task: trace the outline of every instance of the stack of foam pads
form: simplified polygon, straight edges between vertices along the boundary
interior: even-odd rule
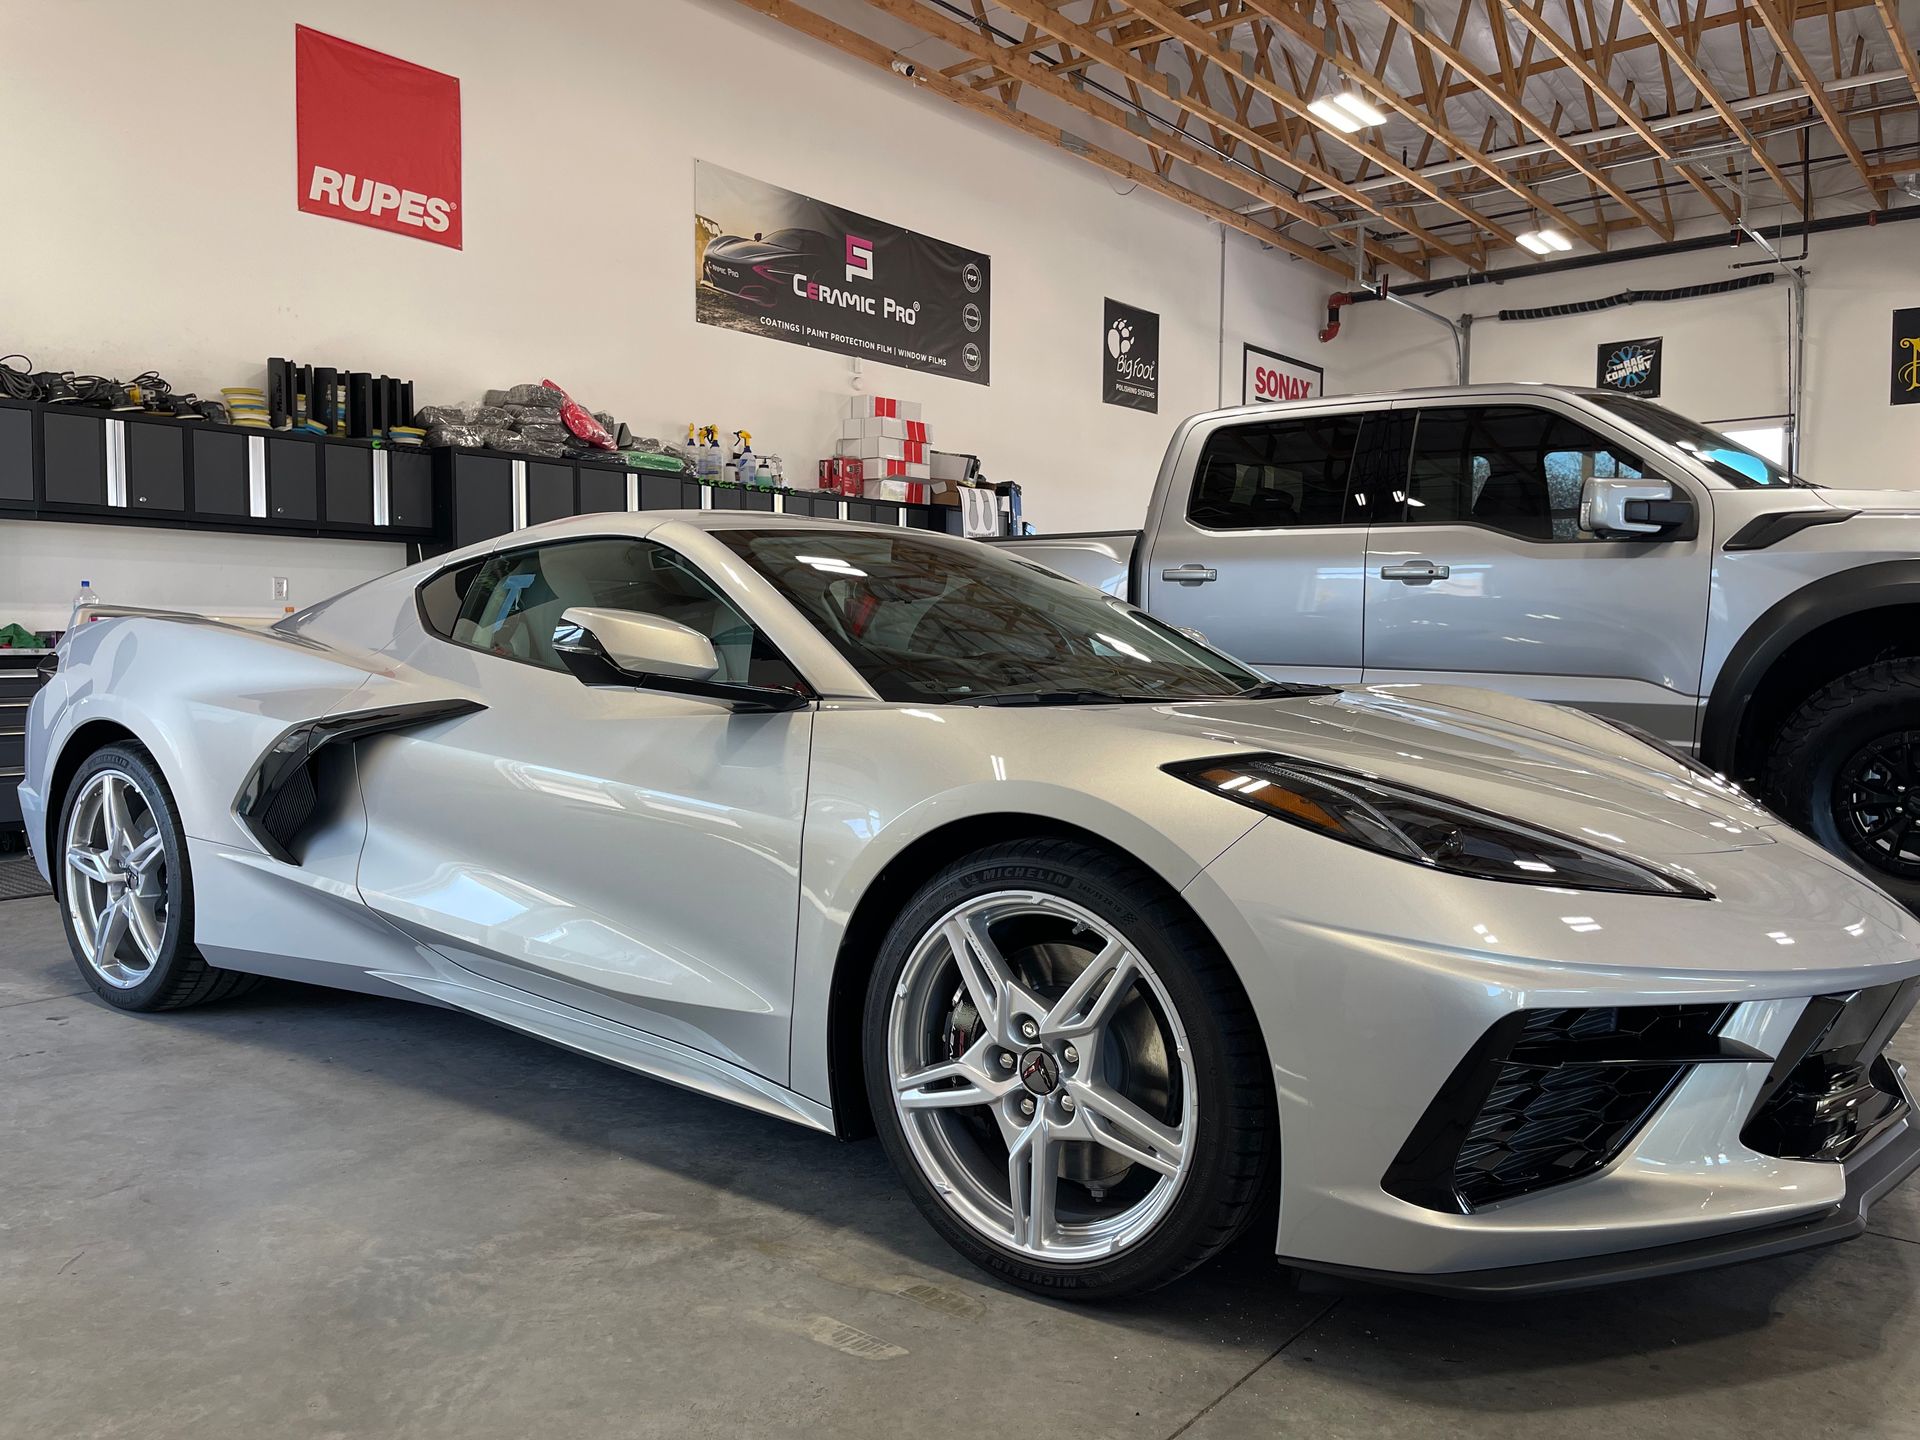
[[[231,423],[242,427],[264,429],[270,428],[269,409],[265,391],[255,387],[222,387],[221,394]]]
[[[392,377],[272,358],[268,362],[268,382],[265,394],[267,424],[271,428],[303,429],[318,434],[409,443],[409,437],[394,432],[422,431],[411,439],[416,444],[425,436],[414,414],[413,383]]]

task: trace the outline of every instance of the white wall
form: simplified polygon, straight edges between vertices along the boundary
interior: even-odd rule
[[[1920,488],[1920,406],[1890,406],[1887,375],[1893,309],[1920,305],[1920,220],[1814,236],[1809,257],[1807,374],[1800,468],[1811,478],[1831,485]],[[1477,382],[1524,380],[1593,385],[1597,346],[1608,341],[1665,336],[1663,405],[1709,423],[1787,412],[1788,288],[1783,277],[1774,286],[1701,299],[1636,304],[1585,315],[1526,321],[1475,320],[1470,377]],[[1668,289],[1762,272],[1729,268],[1760,257],[1751,243],[1738,250],[1714,249],[1444,292],[1420,302],[1451,316],[1568,303],[1636,290]],[[1332,389],[1351,391],[1453,383],[1453,345],[1445,328],[1394,306],[1371,302],[1348,309],[1338,339],[1320,348]]]
[[[207,531],[164,531],[134,527],[30,521],[0,524],[0,624],[15,622],[34,630],[64,629],[81,579],[107,604],[138,604],[242,618],[278,618],[289,604],[301,607],[406,563],[404,545],[342,540],[298,539]],[[272,600],[273,578],[287,580],[287,600]]]
[[[548,375],[645,434],[680,435],[690,420],[752,429],[758,447],[804,470],[829,449],[852,373],[849,360],[693,323],[692,164],[697,157],[989,253],[994,259],[992,387],[868,365],[868,390],[922,400],[937,446],[980,452],[992,477],[1023,482],[1029,517],[1050,529],[1135,524],[1173,421],[1226,395],[1238,400],[1239,336],[1296,354],[1310,351],[1324,274],[1232,234],[1224,244],[1232,334],[1221,366],[1222,246],[1219,227],[1045,146],[970,116],[724,0],[596,0],[555,9],[442,1],[334,0],[324,7],[203,0],[181,14],[132,0],[0,5],[0,93],[48,142],[0,147],[8,263],[0,268],[0,341],[44,366],[129,375],[154,366],[185,390],[259,381],[270,353],[415,377],[420,402],[474,399],[485,388]],[[463,99],[464,252],[296,211],[294,190],[293,27],[296,20],[459,76]],[[1162,315],[1162,410],[1151,416],[1098,402],[1102,299],[1109,295]],[[43,568],[0,573],[0,614],[35,600],[24,576],[107,570],[118,540],[10,535],[0,556],[69,545]],[[252,551],[233,559],[254,589],[287,564]],[[180,536],[146,531],[157,553],[186,555]],[[376,549],[354,552],[365,570],[390,564]]]

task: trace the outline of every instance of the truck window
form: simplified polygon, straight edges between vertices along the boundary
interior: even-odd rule
[[[1645,470],[1638,456],[1575,421],[1549,411],[1527,406],[1429,407],[1418,410],[1405,491],[1390,495],[1375,524],[1476,523],[1526,539],[1571,541],[1589,538],[1578,526],[1581,487],[1586,478],[1641,477]]]
[[[1346,413],[1271,420],[1219,429],[1209,437],[1201,458],[1188,505],[1188,519],[1195,525],[1214,530],[1269,529],[1363,523],[1357,505],[1349,502],[1348,481],[1364,416]]]

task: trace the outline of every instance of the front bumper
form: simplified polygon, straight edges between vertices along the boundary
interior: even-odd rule
[[[1525,1265],[1432,1274],[1410,1274],[1294,1259],[1285,1262],[1297,1268],[1358,1284],[1383,1285],[1454,1297],[1519,1299],[1661,1277],[1790,1254],[1855,1238],[1865,1232],[1871,1206],[1920,1167],[1920,1126],[1909,1120],[1847,1166],[1845,1193],[1837,1204],[1814,1216],[1756,1230],[1732,1232],[1638,1250]]]
[[[1844,1160],[1782,1157],[1746,1144],[1742,1131],[1769,1095],[1771,1061],[1790,1049],[1816,998],[1896,984],[1920,976],[1920,923],[1876,890],[1789,837],[1743,850],[1686,857],[1716,900],[1588,893],[1457,878],[1336,844],[1272,820],[1256,827],[1188,887],[1185,895],[1233,959],[1266,1039],[1280,1116],[1281,1194],[1276,1250],[1282,1262],[1307,1270],[1449,1292],[1527,1294],[1710,1265],[1824,1243],[1858,1233],[1871,1200],[1919,1164],[1920,1119],[1908,1118],[1874,1136]],[[1389,1192],[1385,1180],[1426,1114],[1481,1039],[1515,1012],[1609,1007],[1724,1006],[1715,1034],[1752,1058],[1691,1065],[1600,1169],[1454,1212]]]

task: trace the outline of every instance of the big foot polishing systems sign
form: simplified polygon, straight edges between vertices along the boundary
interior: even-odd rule
[[[295,26],[298,209],[462,249],[460,84],[456,78],[302,26]]]
[[[985,385],[990,379],[990,257],[705,163],[695,162],[695,235],[696,318],[702,323]]]

